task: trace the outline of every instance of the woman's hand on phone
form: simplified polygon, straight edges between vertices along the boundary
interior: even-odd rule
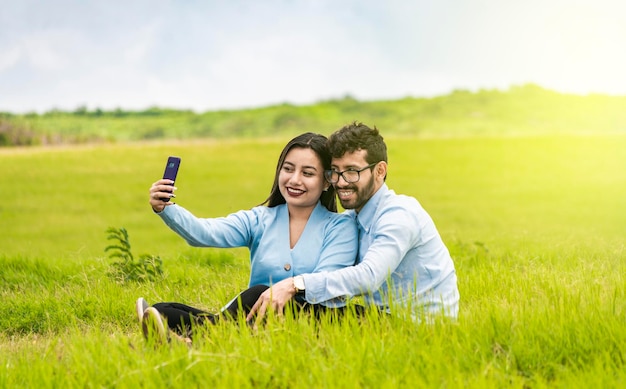
[[[150,194],[150,198],[149,202],[153,210],[158,213],[163,211],[166,206],[174,203],[170,200],[176,197],[174,193],[173,193],[177,188],[173,186],[174,181],[167,179],[161,179],[152,184],[149,192]]]

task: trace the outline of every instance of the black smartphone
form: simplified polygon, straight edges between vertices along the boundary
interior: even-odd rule
[[[167,161],[165,169],[163,176],[164,179],[168,179],[174,181],[176,180],[177,175],[181,160],[179,157],[169,156]],[[166,202],[171,200],[169,198],[162,198],[161,200]]]

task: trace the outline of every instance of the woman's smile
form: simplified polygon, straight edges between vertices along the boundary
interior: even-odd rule
[[[298,189],[291,187],[286,187],[287,193],[291,196],[297,197],[302,195],[307,192],[304,190]]]

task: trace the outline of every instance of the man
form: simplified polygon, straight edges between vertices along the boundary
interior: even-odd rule
[[[418,321],[431,319],[435,314],[455,318],[458,314],[459,295],[454,264],[431,218],[415,198],[397,194],[388,188],[385,182],[387,171],[387,150],[383,139],[376,128],[371,128],[361,123],[354,122],[340,129],[329,137],[329,146],[332,157],[331,170],[326,171],[326,178],[336,188],[339,199],[346,212],[356,218],[359,229],[359,251],[356,265],[338,270],[298,276],[280,281],[263,293],[248,316],[249,321],[257,312],[257,320],[265,315],[269,306],[281,313],[286,303],[298,293],[309,303],[315,304],[335,298],[363,295],[368,304],[373,304],[388,312],[391,304],[410,308],[411,316]]]

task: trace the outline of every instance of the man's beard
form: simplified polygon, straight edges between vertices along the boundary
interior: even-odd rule
[[[368,182],[364,187],[360,189],[356,185],[351,185],[341,188],[336,188],[337,192],[342,189],[346,189],[353,190],[354,192],[351,200],[344,202],[340,197],[339,199],[341,204],[344,209],[355,209],[360,210],[367,202],[373,195],[375,186],[374,177],[372,176]]]

